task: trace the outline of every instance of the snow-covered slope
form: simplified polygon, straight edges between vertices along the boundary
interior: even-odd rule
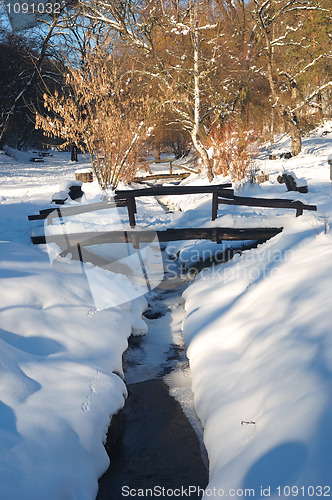
[[[144,300],[137,300],[133,307],[130,302],[97,312],[86,277],[77,271],[77,265],[73,264],[67,273],[58,272],[51,268],[48,254],[30,244],[30,233],[35,224],[28,222],[27,215],[50,205],[51,195],[63,180],[74,178],[74,169],[78,167],[68,162],[64,154],[59,153],[54,157],[37,166],[23,160],[17,161],[0,154],[1,185],[0,190],[0,407],[0,498],[4,500],[40,500],[95,499],[98,487],[97,480],[108,467],[109,461],[103,443],[111,416],[123,406],[126,395],[126,387],[122,379],[122,354],[127,346],[127,339],[134,329],[140,328],[140,316],[145,305]],[[99,192],[97,186],[85,186],[91,199]]]
[[[205,430],[205,440],[210,462],[210,481],[203,498],[219,498],[223,496],[260,498],[267,496],[272,498],[332,496],[332,434],[331,430],[332,410],[332,234],[328,224],[332,222],[332,195],[327,158],[332,150],[331,134],[322,137],[318,133],[304,141],[304,149],[300,156],[289,160],[260,160],[271,177],[278,174],[283,164],[308,181],[309,193],[295,197],[318,205],[318,211],[313,215],[307,214],[299,218],[284,218],[284,232],[255,249],[246,252],[226,264],[204,270],[185,293],[187,316],[184,322],[184,335],[192,372],[196,408]],[[260,190],[271,193],[281,189],[272,181],[261,186]]]

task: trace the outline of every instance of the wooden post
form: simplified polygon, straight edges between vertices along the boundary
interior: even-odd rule
[[[130,241],[133,246],[134,249],[139,249],[139,245],[140,241],[139,238],[139,234],[133,233],[131,233],[130,237]]]
[[[71,150],[71,161],[76,162],[78,161],[78,149],[76,145],[72,145]]]
[[[169,163],[169,173],[172,174],[172,160],[170,160]]]
[[[135,202],[135,198],[131,196],[128,196],[127,199],[127,206],[129,221],[131,227],[135,227],[136,223],[135,220],[136,206]]]
[[[218,208],[218,194],[217,192],[213,192],[212,197],[212,221],[216,220],[217,216]]]
[[[213,238],[214,238],[213,241],[214,241],[218,244],[221,244],[222,243],[221,230],[220,232],[219,228],[215,228],[215,233],[214,231]]]

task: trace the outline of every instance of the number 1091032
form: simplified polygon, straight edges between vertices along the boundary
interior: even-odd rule
[[[276,488],[278,497],[307,497],[305,498],[312,497],[331,497],[331,486],[296,486],[292,486],[279,486]]]
[[[56,14],[60,14],[60,3],[45,2],[21,2],[23,3],[17,2],[9,3],[6,5],[8,13],[11,14],[47,14],[51,15]]]

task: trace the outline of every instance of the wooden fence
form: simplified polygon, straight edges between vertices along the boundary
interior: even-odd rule
[[[110,201],[81,205],[65,207],[49,208],[41,211],[36,215],[29,215],[29,220],[47,219],[51,224],[54,217],[65,217],[82,213],[108,209],[116,207],[127,207],[130,226],[134,228],[136,224],[135,216],[137,209],[135,200],[137,197],[152,196],[184,195],[210,193],[212,194],[212,220],[216,220],[218,213],[218,208],[220,204],[236,205],[269,208],[275,208],[296,209],[296,216],[302,215],[304,210],[317,210],[316,205],[308,205],[298,201],[283,199],[275,199],[244,197],[235,196],[230,183],[224,183],[226,184],[198,186],[160,186],[129,190],[115,190],[114,200]]]
[[[225,197],[232,197],[234,192],[231,188],[232,184],[228,183],[223,184],[202,186],[160,186],[130,190],[116,190],[114,200],[96,203],[75,206],[50,208],[40,211],[39,214],[27,216],[29,220],[36,220],[48,218],[49,221],[57,216],[65,217],[82,213],[126,206],[128,211],[129,222],[131,227],[135,227],[136,224],[135,217],[137,210],[135,199],[138,197],[195,194],[208,193],[217,193]]]
[[[296,217],[302,215],[304,210],[309,210],[316,211],[318,206],[312,205],[308,205],[298,201],[282,199],[278,199],[256,198],[235,196],[235,195],[226,200],[224,195],[220,195],[217,193],[213,193],[212,208],[212,220],[215,220],[217,217],[219,204],[246,206],[260,207],[267,208],[277,208],[296,209]]]

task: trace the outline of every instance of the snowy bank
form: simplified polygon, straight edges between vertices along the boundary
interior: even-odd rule
[[[332,279],[332,232],[329,226],[332,219],[331,187],[327,159],[332,150],[332,138],[317,131],[303,141],[303,150],[299,156],[288,160],[268,160],[263,151],[257,161],[261,169],[270,174],[270,181],[258,185],[238,187],[239,194],[287,197],[318,205],[316,214],[297,218],[279,210],[264,211],[240,208],[229,210],[227,215],[217,217],[220,223],[225,218],[235,226],[253,224],[274,225],[277,220],[284,228],[283,232],[267,242],[234,258],[230,262],[202,271],[196,280],[184,293],[186,311],[183,332],[192,371],[195,406],[204,428],[204,439],[210,462],[210,481],[203,498],[218,498],[222,496],[286,498],[292,496],[307,498],[332,495],[331,473],[332,453],[332,341],[331,330],[332,318],[331,301]],[[277,177],[286,167],[308,181],[308,194],[287,193],[284,186],[278,185]],[[289,139],[284,136],[274,148],[289,149]]]
[[[228,263],[202,272],[197,281],[184,292],[187,314],[183,330],[192,372],[196,409],[205,430],[205,441],[210,463],[210,481],[204,498],[214,491],[220,490],[236,492],[235,498],[242,496],[245,489],[255,491],[255,498],[261,497],[261,489],[271,488],[271,498],[284,497],[284,486],[304,487],[304,498],[311,496],[309,486],[316,488],[323,486],[331,487],[332,435],[330,426],[332,415],[332,341],[331,332],[332,316],[331,305],[332,273],[332,234],[316,233],[308,221],[296,221],[288,224],[283,233],[256,249],[245,252]]]
[[[123,406],[127,392],[122,377],[122,353],[127,347],[127,340],[131,333],[139,334],[147,327],[140,317],[145,306],[145,300],[138,300],[98,311],[86,275],[79,270],[76,263],[67,266],[66,272],[59,272],[51,267],[48,254],[30,243],[30,236],[33,225],[27,221],[27,215],[48,206],[55,187],[72,179],[75,166],[69,164],[65,155],[57,154],[42,166],[29,163],[16,163],[5,155],[0,155],[0,170],[2,182],[0,188],[0,211],[2,222],[0,229],[0,407],[0,498],[4,500],[63,500],[71,499],[94,500],[98,490],[98,479],[110,464],[103,444],[111,416]],[[108,274],[108,288],[119,288],[119,275]],[[95,186],[89,186],[90,197],[96,195]]]
[[[122,352],[127,348],[127,339],[131,333],[134,316],[130,311],[130,303],[107,310],[96,312],[87,282],[83,275],[63,274],[51,270],[48,258],[37,249],[32,249],[10,242],[1,242],[0,250],[1,329],[0,333],[1,391],[1,442],[0,497],[7,500],[82,499],[94,499],[97,492],[97,479],[108,466],[108,458],[103,443],[111,415],[123,406],[127,388],[120,377],[122,373]]]

